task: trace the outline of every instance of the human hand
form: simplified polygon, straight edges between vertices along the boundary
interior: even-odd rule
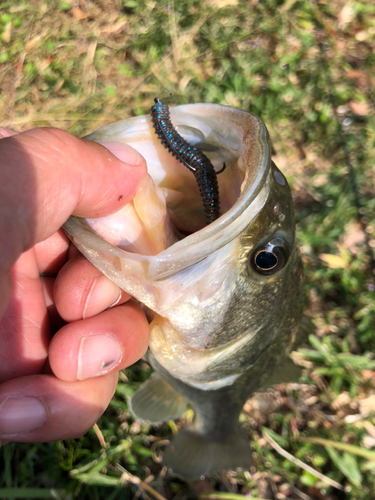
[[[138,360],[147,350],[149,330],[147,320],[138,305],[129,300],[129,296],[101,274],[73,247],[60,227],[71,214],[90,218],[104,216],[121,208],[135,195],[140,180],[147,170],[144,159],[129,146],[113,143],[102,146],[56,129],[36,129],[20,134],[0,128],[0,370],[0,443],[49,441],[77,437],[87,431],[97,420],[108,405],[116,387],[118,371]]]

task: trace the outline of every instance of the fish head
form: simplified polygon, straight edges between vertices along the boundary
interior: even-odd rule
[[[301,296],[302,278],[301,261],[296,247],[292,199],[286,179],[271,160],[269,137],[265,126],[258,116],[238,109],[212,104],[196,104],[171,108],[171,120],[178,131],[191,145],[201,148],[218,171],[225,162],[226,168],[218,177],[222,216],[206,227],[198,188],[193,175],[160,144],[148,116],[134,118],[106,126],[90,135],[88,139],[100,142],[116,141],[129,143],[146,158],[149,173],[143,180],[134,200],[117,213],[104,218],[87,220],[71,217],[64,226],[71,239],[86,257],[104,274],[147,307],[151,318],[150,352],[157,363],[173,376],[195,387],[215,389],[230,384],[257,361],[275,341],[285,353],[292,345],[301,312]]]

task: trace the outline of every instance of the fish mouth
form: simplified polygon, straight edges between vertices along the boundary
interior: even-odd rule
[[[191,187],[192,174],[174,159],[159,143],[149,116],[130,119],[103,127],[86,138],[99,142],[124,142],[134,147],[145,157],[150,175],[157,186],[164,192],[171,219],[182,238],[153,255],[127,250],[108,241],[98,229],[97,222],[72,217],[65,223],[64,228],[79,250],[106,276],[158,315],[151,325],[150,349],[158,362],[174,376],[192,385],[206,383],[212,389],[234,382],[236,375],[232,373],[223,377],[214,375],[215,366],[231,358],[246,345],[256,342],[258,332],[248,333],[233,341],[211,349],[193,347],[176,318],[182,314],[190,315],[191,323],[197,306],[190,271],[200,269],[207,273],[206,264],[223,257],[227,260],[227,276],[235,276],[237,269],[237,249],[239,237],[261,210],[269,196],[271,167],[269,138],[265,125],[256,115],[234,108],[211,104],[195,104],[171,108],[171,119],[178,132],[191,144],[200,148],[210,159],[218,171],[224,162],[228,168],[218,176],[219,190],[222,201],[222,215],[206,227],[201,221],[205,217],[200,206],[201,218],[190,217],[191,225],[180,214],[189,213],[190,205],[185,209],[184,184],[189,182],[189,190],[197,192],[192,201],[193,205],[200,202],[197,186]],[[170,186],[182,186],[177,196],[170,196]],[[141,197],[145,201],[149,192],[146,179]],[[211,370],[209,378],[205,381],[201,374]],[[189,308],[185,308],[189,292]],[[179,196],[182,202],[175,204]],[[139,203],[141,211],[143,201]],[[171,293],[171,282],[174,287]]]
[[[177,229],[181,239],[153,256],[135,251],[130,252],[109,243],[99,235],[92,234],[93,228],[92,223],[73,217],[63,226],[77,245],[84,249],[80,242],[79,234],[90,241],[91,246],[99,247],[101,251],[123,260],[122,271],[126,274],[143,272],[142,279],[158,281],[163,280],[195,264],[235,239],[249,224],[263,205],[267,197],[269,189],[267,179],[270,168],[270,147],[267,129],[261,120],[255,115],[235,108],[212,104],[193,104],[170,108],[172,122],[180,133],[191,145],[199,147],[220,168],[224,161],[227,166],[226,171],[218,175],[220,197],[224,199],[224,212],[217,220],[206,226],[191,215],[189,206],[184,208],[189,201],[182,196],[179,204],[169,207],[172,221]],[[164,192],[168,191],[170,183],[176,183],[176,170],[178,170],[177,177],[181,177],[180,184],[188,183],[191,191],[196,190],[195,199],[200,204],[198,191],[192,174],[159,145],[149,115],[122,121],[104,127],[85,138],[99,142],[124,142],[133,146],[145,157],[149,172],[154,181]],[[167,161],[171,164],[171,169],[165,173],[165,156],[169,157]],[[227,192],[229,187],[232,191],[228,200]],[[200,206],[201,220],[204,212]]]

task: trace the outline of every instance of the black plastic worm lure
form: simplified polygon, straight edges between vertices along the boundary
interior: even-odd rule
[[[196,148],[192,146],[184,139],[180,135],[175,129],[171,122],[170,117],[169,107],[156,98],[154,100],[155,104],[151,109],[151,114],[155,130],[163,146],[175,157],[189,169],[195,176],[203,203],[204,211],[207,223],[209,224],[217,219],[220,215],[220,209],[218,185],[216,172],[210,160],[200,151]]]

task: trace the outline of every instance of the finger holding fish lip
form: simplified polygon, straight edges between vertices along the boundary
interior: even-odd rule
[[[40,274],[56,275],[64,264],[66,263],[69,257],[71,245],[69,239],[63,231],[59,230],[47,239],[35,245],[35,254],[37,261],[38,269]]]
[[[67,341],[61,352],[71,354],[70,359],[63,358],[60,364],[55,358],[62,355],[51,350],[52,365],[61,376],[61,380],[45,372],[49,343],[49,325],[46,308],[51,319],[50,309],[55,309],[52,289],[56,274],[72,254],[67,238],[56,231],[73,210],[94,216],[100,213],[111,213],[130,200],[139,180],[145,172],[145,164],[141,156],[128,146],[118,145],[115,154],[124,164],[119,163],[109,152],[111,144],[106,149],[88,141],[79,141],[65,132],[53,129],[41,129],[19,134],[0,127],[0,141],[4,149],[4,164],[22,168],[28,166],[34,167],[37,184],[46,189],[33,190],[31,183],[11,168],[9,179],[23,180],[23,185],[16,184],[16,194],[23,203],[15,207],[28,217],[35,201],[35,220],[30,221],[22,216],[18,221],[13,209],[8,218],[16,229],[13,235],[24,235],[9,259],[10,264],[3,267],[9,270],[16,255],[26,249],[13,267],[13,294],[8,313],[3,319],[4,339],[2,353],[3,382],[0,387],[0,444],[11,441],[30,442],[63,439],[79,436],[89,429],[102,413],[113,395],[117,380],[117,370],[134,362],[145,353],[148,340],[148,324],[141,310],[133,305],[101,313],[109,304],[103,303],[87,309],[80,317],[98,314],[95,318],[75,322],[56,336],[54,345],[61,346],[61,341]],[[12,208],[13,204],[7,203],[8,195],[12,201],[11,192],[4,181],[6,197],[3,204]],[[11,290],[9,272],[4,278],[5,289]],[[52,332],[60,328],[51,321]],[[117,303],[122,300],[116,287]],[[93,170],[96,182],[91,182]],[[97,282],[103,282],[97,272]],[[95,296],[95,285],[90,296]],[[67,330],[70,336],[63,338]],[[63,377],[73,381],[68,383]]]
[[[49,358],[51,369],[60,380],[73,381],[96,377],[130,366],[144,355],[147,349],[149,337],[149,326],[146,318],[140,306],[133,301],[106,311],[94,317],[65,325],[52,339],[49,349]]]
[[[129,300],[130,295],[122,290],[110,280],[104,276],[89,262],[80,254],[69,260],[61,270],[55,281],[54,290],[54,298],[57,309],[62,318],[66,321],[74,321],[91,317],[101,312],[110,307],[121,304]]]

